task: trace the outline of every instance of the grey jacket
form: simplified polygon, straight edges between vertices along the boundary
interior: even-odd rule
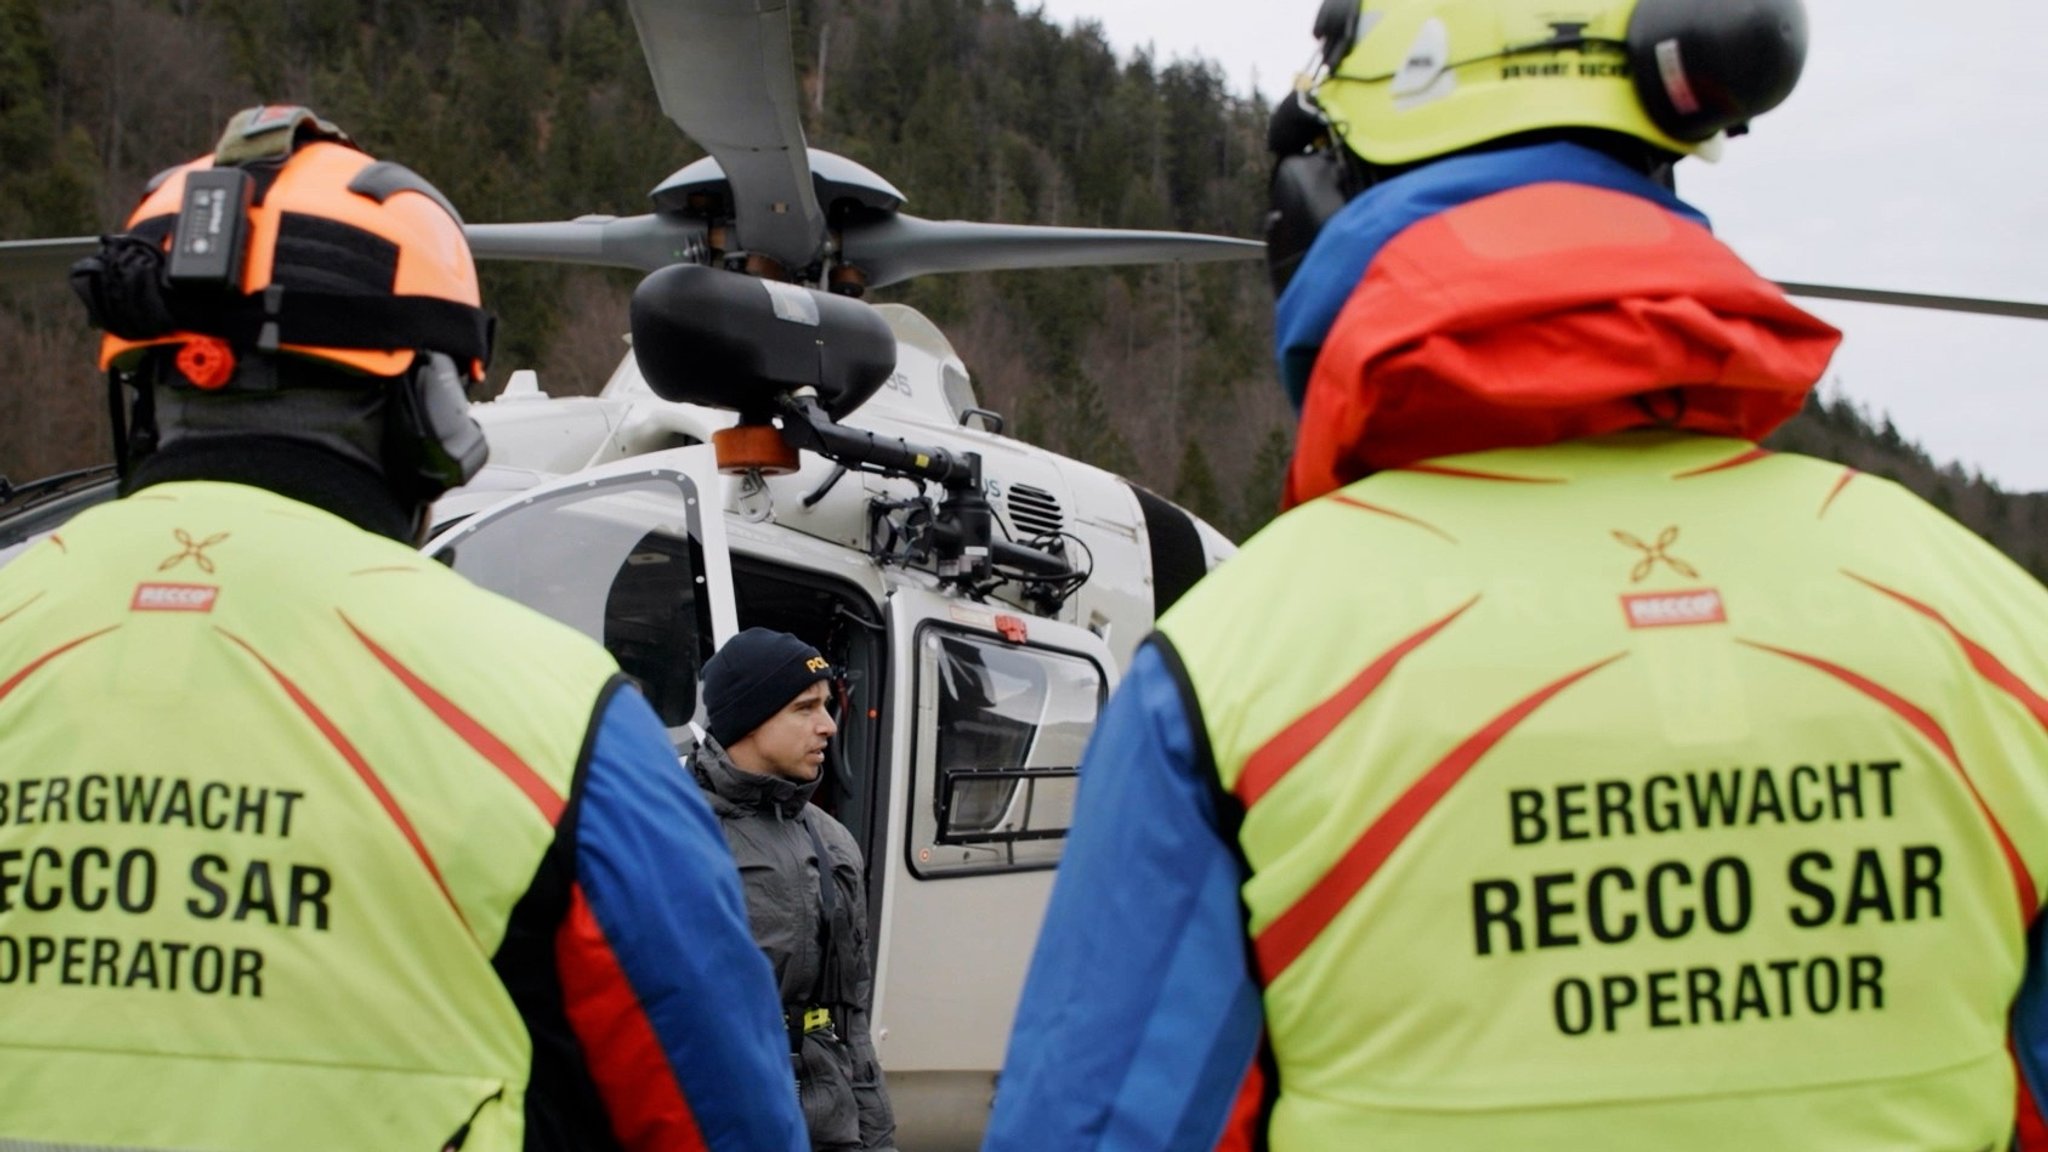
[[[715,738],[705,734],[692,755],[691,768],[719,820],[740,872],[753,936],[771,963],[786,1010],[795,1013],[816,1004],[818,990],[832,986],[820,969],[825,955],[821,931],[822,904],[812,830],[831,858],[835,911],[846,947],[838,975],[845,1019],[830,1030],[805,1033],[801,1046],[800,1100],[814,1149],[823,1152],[894,1149],[893,1115],[870,1034],[872,970],[868,955],[862,856],[852,836],[835,818],[808,803],[817,785],[748,773],[737,768]]]

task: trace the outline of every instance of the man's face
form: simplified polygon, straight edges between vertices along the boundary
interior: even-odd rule
[[[836,731],[836,723],[828,711],[829,686],[823,681],[814,683],[750,733],[727,748],[734,764],[743,770],[761,775],[772,775],[799,782],[815,780],[821,769],[829,740]]]

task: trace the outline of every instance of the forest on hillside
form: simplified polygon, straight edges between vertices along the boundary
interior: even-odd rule
[[[407,163],[438,185],[472,222],[561,219],[589,213],[639,214],[657,182],[703,153],[662,116],[623,0],[0,0],[0,238],[90,234],[117,227],[149,175],[205,151],[231,112],[259,102],[307,104],[346,128],[371,152]],[[928,218],[1168,229],[1257,236],[1264,205],[1266,108],[1258,96],[1232,93],[1215,63],[1117,56],[1095,26],[1064,29],[1012,0],[792,0],[796,50],[809,142],[863,163],[907,193],[907,210]],[[1134,477],[1242,539],[1273,514],[1292,424],[1269,361],[1270,300],[1256,263],[931,277],[873,295],[918,306],[948,332],[973,376],[982,404],[1005,413],[1015,434]],[[109,458],[103,386],[90,367],[95,340],[67,289],[0,290],[0,474],[16,481]],[[488,396],[513,369],[534,368],[551,394],[594,393],[620,357],[633,272],[486,263],[485,300],[501,319]],[[1773,445],[1825,456],[1907,483],[2041,574],[2048,575],[2048,496],[2017,495],[1925,456],[1882,416],[1862,411],[1834,390],[1772,439]]]

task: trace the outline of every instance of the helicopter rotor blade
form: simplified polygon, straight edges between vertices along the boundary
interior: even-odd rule
[[[870,222],[846,226],[841,235],[842,259],[865,273],[869,287],[885,287],[917,276],[939,273],[1184,262],[1195,263],[1260,258],[1265,245],[1254,241],[1189,233],[933,221],[899,213]]]
[[[647,272],[678,263],[703,263],[706,226],[700,222],[649,214],[630,217],[590,216],[570,221],[465,225],[465,234],[476,259],[515,260],[625,267]]]
[[[0,241],[0,284],[59,283],[64,282],[72,263],[99,250],[102,241],[96,236],[35,240]]]
[[[1779,282],[1779,286],[1790,295],[1904,307],[2039,320],[2048,320],[2048,304],[1879,290],[1794,282]]]
[[[628,0],[664,114],[717,159],[731,185],[739,246],[772,258],[794,273],[812,265],[826,246],[826,225],[811,178],[799,110],[788,0]]]

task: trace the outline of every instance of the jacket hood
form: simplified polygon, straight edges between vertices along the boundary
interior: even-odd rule
[[[788,818],[794,818],[801,813],[818,787],[821,777],[803,782],[747,772],[736,766],[724,746],[706,732],[692,754],[691,767],[693,775],[708,794],[715,812],[721,816],[745,815],[773,810]]]
[[[1543,444],[1642,427],[1666,427],[1755,441],[1798,412],[1840,340],[1841,333],[1800,309],[1714,237],[1696,212],[1676,210],[1662,189],[1580,179],[1582,148],[1555,144],[1490,154],[1487,165],[1530,168],[1522,183],[1508,177],[1392,231],[1368,258],[1319,341],[1292,350],[1313,352],[1284,503],[1291,508],[1369,474],[1444,455]],[[1370,210],[1373,196],[1409,181],[1435,180],[1432,164],[1363,195],[1345,210]]]

